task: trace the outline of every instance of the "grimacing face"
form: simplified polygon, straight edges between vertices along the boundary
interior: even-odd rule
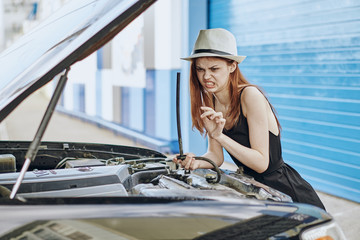
[[[216,94],[225,90],[229,79],[230,74],[236,69],[236,63],[235,61],[230,64],[227,60],[221,58],[213,57],[201,57],[196,59],[196,73],[200,83],[207,92]]]

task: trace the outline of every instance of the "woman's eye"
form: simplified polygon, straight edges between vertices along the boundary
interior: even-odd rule
[[[200,68],[196,68],[196,71],[201,72],[199,71],[203,71],[204,70]]]

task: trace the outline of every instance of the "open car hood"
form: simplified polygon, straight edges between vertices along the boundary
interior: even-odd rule
[[[0,58],[0,74],[1,78],[0,85],[0,122],[22,101],[29,95],[53,79],[56,75],[76,62],[86,57],[100,48],[109,41],[139,15],[157,0],[79,0],[77,1],[69,1],[66,5],[56,12],[30,32],[22,37],[13,45],[1,53]]]

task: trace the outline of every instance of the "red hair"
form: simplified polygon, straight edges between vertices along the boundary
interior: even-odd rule
[[[196,58],[191,61],[190,72],[190,95],[191,105],[192,127],[198,129],[202,136],[205,132],[205,130],[203,122],[200,117],[202,113],[200,107],[203,106],[207,106],[215,109],[215,98],[204,89],[199,80],[197,76],[196,67]],[[267,98],[262,90],[257,86],[249,83],[240,71],[237,63],[235,71],[230,74],[228,84],[228,88],[230,99],[230,106],[226,117],[229,128],[231,128],[238,122],[240,114],[241,108],[241,102],[240,95],[243,89],[248,86],[254,86]],[[268,101],[276,119],[280,131],[281,127],[277,118],[275,110],[269,101]],[[230,66],[234,61],[233,60],[220,58],[226,60]]]

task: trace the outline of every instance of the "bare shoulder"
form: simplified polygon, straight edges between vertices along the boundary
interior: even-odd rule
[[[244,89],[242,94],[241,95],[241,103],[243,111],[244,116],[246,117],[247,115],[248,109],[254,109],[252,110],[258,109],[264,106],[265,101],[265,97],[264,96],[260,91],[259,89],[254,86],[249,86]]]
[[[259,100],[264,98],[263,94],[261,93],[259,89],[254,86],[249,86],[244,89],[242,94],[241,95],[241,102],[245,104],[252,103],[254,102],[252,101],[259,101]]]

